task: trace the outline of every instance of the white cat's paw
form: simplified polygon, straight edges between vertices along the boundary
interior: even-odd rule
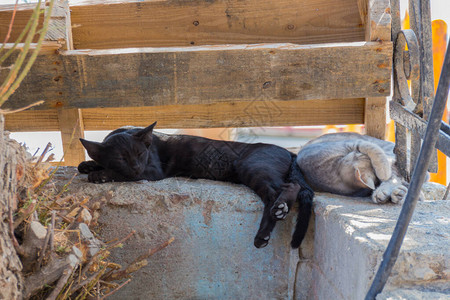
[[[404,200],[408,191],[407,187],[403,186],[404,185],[399,185],[394,188],[391,195],[391,201],[396,204],[399,204],[403,203]]]
[[[377,189],[376,188],[372,194],[372,198],[373,202],[378,204],[385,203],[388,201],[391,196],[392,190],[391,186],[386,184],[381,184]]]
[[[271,213],[273,218],[276,220],[281,220],[285,219],[289,211],[288,205],[286,203],[282,203],[276,202],[271,209]]]

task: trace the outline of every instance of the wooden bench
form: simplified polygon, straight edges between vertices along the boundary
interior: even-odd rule
[[[66,165],[75,165],[84,158],[84,151],[76,139],[83,136],[84,130],[111,130],[124,125],[146,126],[157,119],[159,128],[188,128],[322,125],[331,124],[365,124],[367,134],[381,138],[385,137],[386,111],[386,97],[390,94],[392,56],[390,0],[228,0],[166,1],[110,1],[86,1],[68,8],[64,1],[58,1],[51,26],[58,29],[56,35],[50,36],[29,74],[2,108],[16,109],[44,99],[44,104],[23,112],[6,115],[5,128],[10,131],[61,131]],[[32,6],[23,4],[17,13],[10,41],[15,41],[30,16]],[[0,40],[4,40],[12,12],[12,6],[0,6]],[[1,69],[0,80],[4,78],[7,70]],[[67,24],[61,31],[61,24]]]

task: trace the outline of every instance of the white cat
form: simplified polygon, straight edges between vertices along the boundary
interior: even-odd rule
[[[394,203],[402,203],[406,196],[408,190],[406,181],[402,179],[395,164],[394,143],[355,133],[335,133],[321,136],[308,142],[298,153],[297,162],[307,181],[315,191],[328,192],[350,196],[370,196],[375,203],[384,203],[390,200]]]

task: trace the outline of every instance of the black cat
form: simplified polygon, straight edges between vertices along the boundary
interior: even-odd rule
[[[261,198],[264,203],[264,211],[259,229],[254,240],[254,244],[258,249],[267,245],[272,231],[277,221],[284,219],[295,201],[299,201],[299,209],[296,226],[291,243],[292,248],[298,248],[306,232],[311,212],[313,195],[312,189],[307,185],[299,168],[295,161],[296,155],[278,146],[260,143],[254,144],[213,140],[200,137],[184,135],[166,135],[152,132],[156,122],[146,128],[131,127],[118,129],[107,135],[102,143],[94,142],[80,139],[93,161],[82,162],[78,167],[79,172],[88,174],[88,181],[96,183],[115,181],[159,180],[164,178],[179,176],[193,178],[201,178],[245,184],[256,192]]]

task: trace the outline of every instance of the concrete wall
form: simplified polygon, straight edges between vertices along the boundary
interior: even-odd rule
[[[302,299],[364,299],[378,268],[397,221],[402,206],[391,204],[377,205],[365,198],[349,198],[328,194],[316,195],[314,208],[315,216],[314,252],[312,262],[311,293]],[[386,297],[381,299],[427,299],[437,294],[450,299],[450,201],[419,201],[402,246],[400,254],[385,288]],[[403,298],[401,289],[407,289],[410,296]]]
[[[134,275],[131,283],[113,295],[112,299],[293,299],[298,253],[289,247],[293,225],[294,213],[276,226],[268,246],[260,250],[253,246],[253,240],[258,228],[262,212],[262,202],[251,190],[244,186],[204,180],[170,179],[157,182],[135,183],[109,183],[100,185],[88,184],[83,176],[78,176],[70,186],[69,192],[91,197],[91,201],[100,201],[104,203],[99,221],[98,231],[104,241],[126,236],[131,230],[137,230],[135,235],[123,247],[112,251],[111,260],[126,265],[142,254],[173,236],[175,240],[172,244],[149,259],[149,264]]]
[[[262,203],[252,191],[244,186],[204,180],[168,179],[157,182],[91,184],[86,182],[85,176],[77,176],[69,187],[71,193],[90,197],[92,201],[102,201],[103,205],[97,229],[104,241],[123,237],[133,230],[137,233],[122,248],[113,250],[111,260],[126,265],[148,250],[173,237],[176,241],[150,258],[148,265],[136,273],[131,283],[113,295],[113,299],[344,299],[363,299],[372,281],[399,214],[400,206],[391,204],[377,205],[364,198],[348,198],[327,194],[316,195],[310,229],[299,251],[292,251],[289,246],[295,213],[291,214],[284,222],[279,222],[267,247],[257,250],[253,245],[253,239],[259,226],[262,210]],[[426,201],[418,205],[400,256],[389,281],[382,299],[390,299],[392,293],[415,293],[418,286],[425,293],[441,296],[449,293],[450,271],[450,210],[448,201]],[[73,175],[74,170],[66,167],[55,177],[63,184]]]

